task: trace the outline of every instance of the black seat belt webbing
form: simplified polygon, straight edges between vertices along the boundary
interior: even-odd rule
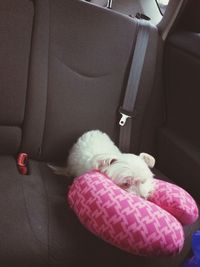
[[[134,109],[139,88],[146,54],[151,28],[154,27],[151,23],[145,20],[138,20],[138,32],[136,40],[135,48],[131,65],[124,99],[123,104],[119,111],[121,115],[121,118],[119,122],[120,127],[119,144],[120,149],[124,152],[129,152],[130,148],[131,138],[132,121],[134,120]]]

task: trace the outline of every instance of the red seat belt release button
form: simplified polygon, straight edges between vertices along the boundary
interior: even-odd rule
[[[18,156],[17,160],[17,164],[20,174],[25,175],[29,174],[28,173],[28,154],[26,153],[19,153]]]

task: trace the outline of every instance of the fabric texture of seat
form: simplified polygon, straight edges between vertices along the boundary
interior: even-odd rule
[[[48,91],[47,96],[47,101],[36,94],[39,103],[46,105],[45,123],[42,127],[44,128],[43,141],[41,149],[41,157],[45,160],[62,160],[66,158],[67,152],[73,142],[84,132],[89,129],[100,129],[106,132],[115,140],[117,140],[118,132],[118,108],[121,103],[121,97],[125,90],[124,85],[130,62],[130,57],[133,52],[136,32],[136,26],[133,20],[82,1],[68,1],[62,0],[58,2],[52,0],[47,2],[40,11],[43,17],[47,17],[49,12],[49,24],[50,30],[49,34],[48,71],[46,86],[48,87],[43,89]],[[25,131],[23,149],[27,151],[37,158],[36,148],[31,145],[37,137],[38,131],[34,133],[31,129],[38,129],[36,118],[41,118],[40,109],[31,109],[27,116],[25,123]],[[31,107],[34,104],[31,96],[28,102]],[[40,72],[36,63],[33,72]],[[123,29],[126,28],[126,35]],[[36,5],[41,3],[36,1]],[[67,28],[65,25],[71,25]],[[40,57],[38,63],[42,60]]]
[[[31,41],[32,29],[34,10],[31,1],[10,0],[6,1],[1,1],[0,6],[0,32],[1,36],[0,51],[0,58],[1,62],[0,69],[0,79],[1,83],[0,88],[0,146],[1,147],[0,152],[1,155],[16,153],[21,143],[22,131],[21,127],[23,122],[26,102],[26,97],[28,77],[29,57],[31,46]]]

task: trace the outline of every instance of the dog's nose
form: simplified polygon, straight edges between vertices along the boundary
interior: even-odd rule
[[[131,181],[131,185],[138,186],[141,184],[141,180],[139,178],[135,178]]]
[[[119,185],[122,189],[126,190],[131,187],[131,184],[129,182],[125,182]]]

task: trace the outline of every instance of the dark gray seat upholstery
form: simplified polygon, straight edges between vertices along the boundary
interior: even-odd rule
[[[133,50],[136,32],[136,26],[132,19],[86,3],[73,0],[35,0],[34,3],[28,0],[11,0],[0,2],[0,24],[2,28],[1,34],[6,43],[0,43],[1,70],[0,75],[1,84],[0,113],[0,222],[0,266],[68,266],[72,267],[85,266],[114,267],[131,266],[179,266],[184,256],[189,252],[191,234],[199,225],[199,221],[194,225],[185,227],[186,239],[185,246],[181,254],[174,258],[162,259],[152,259],[130,255],[118,249],[107,244],[90,233],[81,225],[66,203],[67,188],[71,182],[65,177],[55,176],[47,166],[46,161],[62,161],[66,158],[68,149],[79,135],[89,129],[100,129],[106,132],[116,141],[118,136],[117,113],[124,92],[130,60]],[[29,175],[25,176],[18,173],[16,162],[16,154],[20,151],[26,151],[30,155],[29,170]]]
[[[0,33],[1,37],[0,48],[0,96],[0,153],[2,155],[9,154],[13,154],[17,152],[20,146],[22,134],[22,125],[24,117],[28,76],[29,54],[30,54],[32,27],[34,11],[31,1],[9,0],[0,2]]]
[[[44,21],[50,28],[49,34],[45,32],[46,40],[50,40],[46,44],[46,49],[49,53],[39,57],[31,65],[31,69],[34,73],[30,77],[30,86],[32,89],[28,97],[28,106],[30,110],[26,117],[24,127],[25,133],[23,141],[23,149],[36,158],[38,157],[38,150],[40,150],[41,156],[44,160],[57,160],[66,157],[67,152],[72,143],[85,131],[89,129],[100,129],[106,132],[117,141],[118,129],[118,109],[121,104],[121,99],[124,91],[125,83],[125,79],[133,50],[136,32],[136,26],[132,20],[85,2],[71,1],[60,0],[59,2],[46,0],[41,2],[36,0],[36,8],[40,14],[36,17],[35,28],[36,35],[33,39],[33,55],[35,55],[39,45],[44,45],[44,40],[41,40],[37,32],[41,30],[41,25]],[[46,73],[42,77],[42,81],[37,79],[41,70]],[[41,88],[41,82],[43,91],[46,95],[40,93],[37,87]],[[43,138],[39,140],[38,135],[43,131]],[[41,116],[45,116],[45,120],[40,124]],[[48,64],[44,64],[45,59]],[[37,129],[37,131],[32,131],[32,129]],[[44,32],[40,33],[44,36]]]

